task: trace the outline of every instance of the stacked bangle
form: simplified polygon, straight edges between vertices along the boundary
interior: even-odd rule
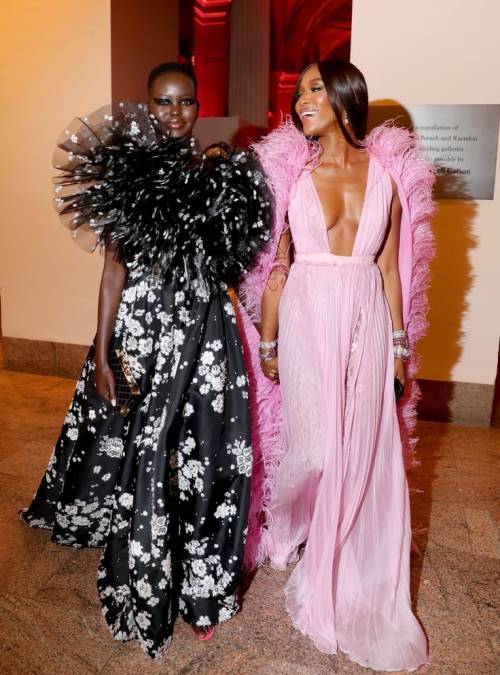
[[[261,341],[259,345],[259,356],[261,361],[268,361],[277,358],[278,352],[278,340],[272,341]]]
[[[393,331],[393,344],[394,356],[402,360],[406,360],[410,357],[411,353],[409,347],[409,343],[406,331],[404,330]]]

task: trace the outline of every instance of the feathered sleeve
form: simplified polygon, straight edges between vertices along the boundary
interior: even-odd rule
[[[234,287],[252,266],[269,240],[272,214],[272,198],[260,166],[248,153],[241,151],[232,153],[224,146],[212,146],[211,151],[204,155],[199,165],[189,176],[189,191],[179,216],[203,242],[204,256],[199,261],[204,278],[215,282],[220,281]],[[215,152],[217,147],[221,148],[221,152]]]
[[[85,250],[92,251],[100,244],[106,244],[123,225],[126,196],[132,193],[135,187],[140,191],[141,170],[150,155],[154,156],[168,139],[164,130],[150,113],[146,104],[122,102],[104,107],[86,116],[75,118],[65,129],[58,140],[53,160],[54,167],[61,172],[54,180],[55,206],[64,225],[69,228],[74,239]]]
[[[402,207],[399,259],[399,265],[403,302],[403,317],[409,340],[412,355],[408,364],[409,386],[398,407],[398,411],[407,467],[415,464],[415,445],[417,440],[413,436],[416,420],[416,405],[420,396],[420,390],[415,379],[420,364],[415,347],[428,328],[427,314],[428,308],[427,292],[430,280],[430,264],[435,253],[434,238],[430,222],[435,209],[432,193],[435,180],[435,168],[425,157],[418,138],[407,130],[390,122],[375,128],[368,136],[365,141],[368,152],[373,156],[388,170],[396,184]]]

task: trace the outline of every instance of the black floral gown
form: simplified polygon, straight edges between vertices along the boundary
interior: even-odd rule
[[[98,571],[98,591],[106,621],[117,640],[137,639],[150,657],[160,657],[170,642],[178,612],[190,624],[202,627],[225,622],[238,611],[237,590],[245,540],[252,464],[247,379],[233,305],[227,291],[268,238],[268,203],[260,172],[241,155],[235,161],[196,159],[183,142],[158,143],[158,131],[149,117],[131,109],[123,119],[115,112],[106,112],[120,138],[91,146],[84,127],[73,134],[81,158],[68,174],[80,184],[83,158],[92,175],[92,186],[64,198],[62,208],[77,233],[80,226],[96,232],[101,241],[117,243],[128,273],[110,347],[124,347],[142,394],[138,407],[123,418],[95,391],[94,347],[90,351],[45,475],[30,507],[22,515],[32,527],[51,528],[54,542],[76,547],[104,547]],[[84,119],[93,134],[103,126]],[[159,203],[161,214],[152,212]]]

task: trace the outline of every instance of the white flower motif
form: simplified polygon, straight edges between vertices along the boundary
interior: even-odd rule
[[[153,350],[153,339],[150,337],[146,339],[140,338],[138,347],[139,351],[142,356],[147,356],[151,354]]]
[[[188,436],[182,445],[182,450],[187,454],[191,454],[192,450],[196,448],[196,443],[195,439],[191,436]]]
[[[192,404],[188,403],[186,403],[183,410],[183,417],[187,417],[191,416],[194,412],[194,408]]]
[[[222,394],[218,394],[215,399],[211,402],[211,404],[215,412],[219,413],[223,413],[224,411],[224,395]]]
[[[136,589],[139,596],[145,599],[151,598],[152,592],[152,587],[144,578],[137,581]]]
[[[143,553],[143,548],[141,543],[135,540],[130,540],[129,547],[129,554],[134,557],[140,557]]]
[[[163,572],[165,576],[165,577],[170,578],[171,574],[171,556],[170,552],[169,552],[164,560],[162,561],[161,566]]]
[[[247,385],[247,379],[246,375],[240,375],[242,376],[238,376],[236,380],[236,383],[238,387],[243,387]]]
[[[155,539],[159,536],[165,535],[167,532],[167,527],[166,516],[158,516],[155,514],[153,514],[151,524],[152,538]]]
[[[221,519],[225,518],[232,515],[235,515],[237,510],[235,504],[230,504],[224,503],[219,505],[216,510],[214,516]]]
[[[200,616],[196,623],[196,625],[201,627],[210,626],[211,622],[208,616],[204,615]]]
[[[201,363],[205,365],[212,365],[215,359],[213,352],[209,351],[206,351],[202,354],[201,359]]]
[[[250,478],[252,471],[252,447],[246,444],[245,440],[236,440],[233,445],[227,444],[228,453],[232,453],[236,458],[238,469],[238,473],[243,474]]]
[[[135,623],[136,621],[137,626],[143,630],[145,630],[151,625],[150,614],[146,612],[143,611],[138,613],[135,618]]]
[[[184,307],[183,306],[179,312],[179,319],[182,323],[189,324],[191,317],[191,315],[188,309]]]
[[[211,379],[211,383],[213,390],[219,392],[223,390],[224,381],[222,377],[214,377]]]
[[[134,500],[133,495],[129,493],[125,492],[119,498],[119,502],[124,508],[129,509],[133,506]]]
[[[144,333],[144,329],[141,323],[138,321],[134,319],[130,319],[128,327],[130,332],[132,336],[136,337],[140,337]]]
[[[74,516],[72,520],[72,524],[78,527],[84,527],[89,526],[91,521],[86,517],[84,516]]]
[[[72,427],[67,430],[66,434],[69,439],[75,442],[78,438],[78,429],[74,427]]]
[[[192,569],[194,573],[198,576],[202,577],[206,575],[207,573],[207,568],[205,563],[201,560],[194,560],[192,564]]]
[[[233,615],[233,614],[228,608],[224,607],[219,610],[219,616],[218,618],[220,623],[221,623],[230,619]]]
[[[124,447],[123,439],[118,437],[112,437],[104,436],[100,442],[99,447],[99,452],[105,453],[112,458],[119,458],[123,455]]]

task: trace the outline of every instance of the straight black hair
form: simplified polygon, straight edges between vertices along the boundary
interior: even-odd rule
[[[368,92],[365,78],[359,69],[351,63],[337,59],[318,61],[317,66],[328,95],[330,104],[334,112],[341,131],[347,142],[354,147],[359,148],[363,147],[360,142],[366,134],[368,110]],[[295,94],[292,101],[291,116],[295,126],[299,131],[303,131],[301,119],[295,111],[295,106],[300,84],[308,66],[302,73],[297,83]],[[349,121],[349,125],[354,135],[354,141],[344,122],[344,111]]]
[[[155,67],[150,73],[148,77],[147,84],[148,93],[149,93],[156,79],[160,76],[167,73],[179,73],[184,75],[193,82],[195,90],[195,97],[197,94],[197,80],[193,69],[189,66],[185,64],[174,62],[164,62]]]

